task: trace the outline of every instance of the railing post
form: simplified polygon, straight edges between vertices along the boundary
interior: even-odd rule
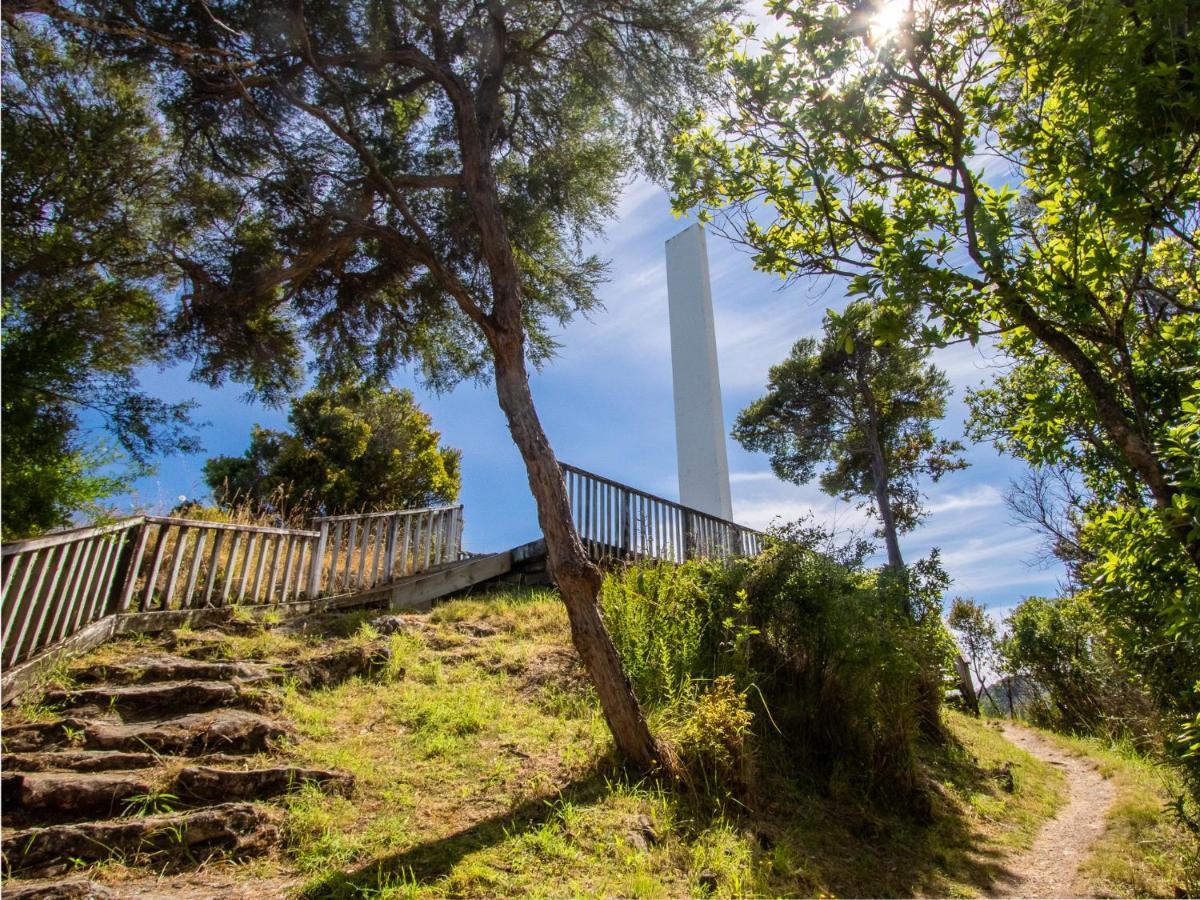
[[[329,531],[329,523],[325,521],[320,521],[319,536],[316,549],[311,563],[306,592],[309,601],[319,596],[321,588],[321,577],[325,553],[327,547]]]
[[[122,589],[117,604],[116,613],[126,613],[129,607],[136,587],[136,583],[149,535],[149,524],[143,520],[137,527],[137,536],[134,542],[132,553],[122,581]]]
[[[385,558],[385,583],[390,583],[394,577],[394,570],[398,532],[401,517],[397,514],[392,515],[388,524]]]
[[[631,534],[632,528],[630,502],[630,495],[628,491],[620,490],[620,520],[621,524],[620,547],[622,558],[628,558],[631,548]]]

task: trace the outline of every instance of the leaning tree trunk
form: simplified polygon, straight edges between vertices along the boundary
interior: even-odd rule
[[[665,762],[650,730],[601,615],[598,601],[602,574],[586,555],[572,521],[568,496],[559,465],[539,420],[530,389],[520,335],[496,336],[492,341],[498,399],[525,464],[547,550],[549,569],[567,608],[573,642],[593,682],[607,722],[620,753],[632,764],[648,769]]]

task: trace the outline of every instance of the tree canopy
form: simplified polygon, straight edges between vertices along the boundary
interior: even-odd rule
[[[242,0],[186,8],[160,0],[58,2],[9,3],[6,16],[46,15],[60,31],[152,73],[159,107],[180,144],[182,168],[201,172],[212,188],[189,207],[188,222],[204,224],[194,247],[174,260],[187,279],[177,325],[205,380],[246,380],[267,398],[279,398],[297,383],[305,340],[320,371],[335,378],[360,370],[381,378],[403,361],[417,365],[431,385],[446,386],[461,378],[494,375],[497,396],[529,475],[552,572],[566,604],[574,638],[619,746],[629,760],[645,767],[662,760],[602,622],[596,602],[601,579],[577,538],[561,473],[534,406],[526,368],[553,353],[552,325],[594,306],[604,264],[582,251],[582,242],[613,210],[631,166],[652,163],[681,107],[700,102],[714,80],[706,49],[726,29],[733,5],[727,0],[646,0],[408,4],[391,0],[338,0],[311,6]]]
[[[169,240],[168,141],[157,120],[144,76],[106,63],[75,41],[58,39],[39,30],[9,26],[4,29],[3,167],[4,171],[3,338],[3,529],[5,537],[21,537],[70,522],[71,515],[127,488],[129,478],[161,452],[197,449],[188,427],[188,404],[164,404],[140,388],[134,374],[139,366],[170,359],[163,298],[173,285],[161,242]],[[84,410],[104,417],[108,442],[94,440],[79,429]],[[135,463],[131,472],[110,466],[122,456]]]
[[[288,433],[254,426],[249,447],[243,455],[214,457],[205,464],[204,476],[218,504],[225,507],[246,502],[262,510],[288,514],[335,515],[359,511],[414,508],[455,502],[460,488],[460,451],[439,445],[440,433],[431,429],[431,417],[419,408],[410,391],[364,385],[344,385],[329,389],[314,389],[292,402]]]
[[[943,416],[950,385],[942,372],[928,362],[928,351],[908,341],[875,344],[868,323],[870,308],[860,303],[826,316],[823,339],[803,338],[795,344],[788,359],[770,369],[767,394],[739,413],[733,435],[745,448],[769,452],[773,469],[780,478],[801,484],[812,479],[820,462],[829,463],[819,480],[824,492],[847,499],[862,497],[865,505],[879,521],[892,567],[903,565],[897,536],[915,528],[924,515],[919,480],[923,475],[936,482],[946,472],[965,467],[959,442],[936,437],[933,424]]]

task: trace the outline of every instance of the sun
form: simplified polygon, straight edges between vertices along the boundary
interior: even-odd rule
[[[911,0],[878,0],[868,22],[868,35],[871,45],[885,44],[896,38],[913,10]]]

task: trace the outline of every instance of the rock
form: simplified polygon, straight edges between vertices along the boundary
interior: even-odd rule
[[[9,872],[37,872],[55,874],[69,870],[77,861],[88,863],[118,856],[131,863],[153,862],[161,870],[165,863],[187,862],[198,866],[211,856],[224,855],[241,858],[265,853],[279,840],[279,831],[266,809],[251,804],[232,803],[189,812],[19,830],[5,835],[2,842],[5,870]]]
[[[407,634],[423,632],[428,627],[425,621],[413,616],[391,614],[380,616],[371,620],[369,624],[382,635],[390,635],[394,633],[403,633]]]
[[[365,645],[343,647],[314,658],[286,664],[281,679],[295,681],[299,689],[315,689],[329,687],[358,676],[372,676],[386,669],[390,663],[391,656],[390,647]]]
[[[196,713],[164,721],[124,724],[89,722],[84,731],[84,744],[88,749],[111,750],[149,750],[160,754],[193,755],[218,752],[251,753],[268,750],[272,742],[292,734],[289,729],[280,723],[257,714],[241,710],[220,710],[208,713]]]
[[[660,843],[661,839],[655,827],[651,818],[647,815],[641,813],[635,820],[633,831],[639,835],[642,843],[646,846],[654,846]]]
[[[200,711],[220,707],[236,705],[242,695],[237,685],[220,681],[192,681],[188,682],[167,682],[120,686],[102,686],[64,691],[49,691],[44,700],[51,705],[70,709],[84,707],[115,711],[124,717]]]
[[[51,722],[36,722],[10,726],[3,729],[3,742],[5,753],[34,751],[82,741],[87,721],[76,717],[69,717]]]
[[[202,766],[191,766],[180,771],[176,779],[174,791],[178,796],[198,801],[264,799],[299,789],[306,783],[315,783],[326,791],[348,796],[352,792],[354,784],[353,776],[340,772],[286,766],[251,770],[233,770]]]
[[[482,622],[468,622],[464,621],[458,623],[453,627],[460,632],[473,637],[486,637],[493,636],[498,633],[498,629],[492,625]]]
[[[147,768],[156,765],[159,760],[154,754],[146,753],[110,751],[61,751],[59,752],[11,753],[4,756],[4,766],[8,771],[29,772],[64,770],[78,772],[92,772]]]
[[[105,664],[73,670],[72,675],[77,681],[88,683],[102,682],[124,684],[170,681],[251,681],[263,679],[268,673],[268,667],[261,664],[239,661],[196,660],[175,656],[148,656],[117,664]]]
[[[17,782],[12,792],[6,787],[5,808],[6,819],[15,812],[24,821],[48,822],[66,821],[91,817],[108,818],[125,814],[129,799],[150,794],[152,786],[146,779],[127,773],[82,774],[78,773],[26,773],[13,776]]]
[[[113,891],[101,884],[84,879],[68,879],[57,881],[46,881],[33,883],[7,882],[4,887],[4,900],[109,900],[118,896]]]

